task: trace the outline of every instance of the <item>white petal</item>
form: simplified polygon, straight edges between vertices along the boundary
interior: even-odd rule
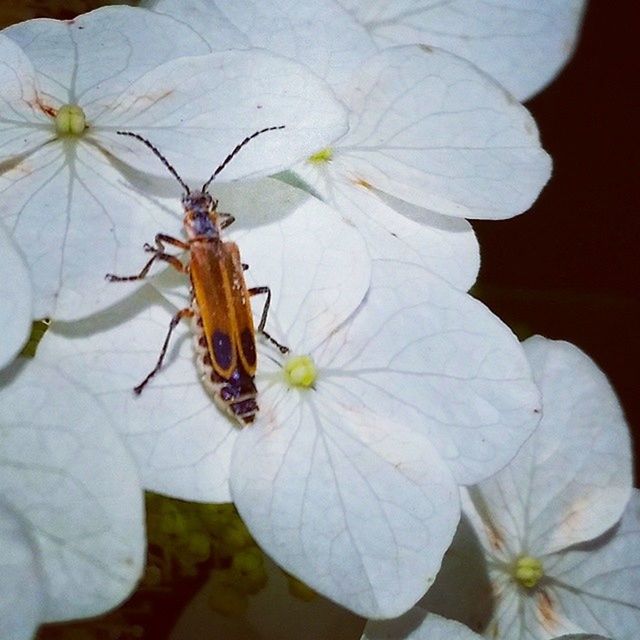
[[[467,627],[453,620],[450,620],[428,612],[420,607],[415,607],[396,620],[374,621],[368,622],[361,640],[481,640],[481,636],[473,632]]]
[[[525,350],[531,361],[535,379],[541,389],[543,401],[543,417],[539,427],[508,467],[472,491],[475,506],[483,518],[475,521],[479,529],[490,526],[493,538],[502,541],[512,554],[525,553],[538,556],[593,538],[615,523],[624,509],[631,491],[631,453],[627,427],[615,395],[605,377],[588,357],[571,344],[535,337],[525,342]]]
[[[75,144],[75,151],[70,151],[59,142],[42,149],[28,159],[32,172],[26,179],[23,173],[24,163],[0,176],[0,189],[3,193],[0,210],[13,237],[22,250],[29,266],[34,286],[34,315],[38,317],[53,316],[57,319],[78,318],[99,310],[124,297],[141,283],[115,284],[104,280],[107,273],[128,275],[137,272],[143,265],[146,257],[141,248],[145,241],[151,242],[158,231],[176,235],[180,229],[178,210],[166,211],[138,192],[98,150],[84,143]]]
[[[0,637],[9,640],[31,640],[43,616],[42,605],[44,598],[43,593],[44,577],[41,573],[37,557],[37,550],[28,533],[28,527],[22,518],[12,509],[0,501],[0,569],[2,576],[0,583]]]
[[[350,131],[335,146],[333,160],[320,166],[321,173],[314,163],[295,167],[300,176],[326,198],[330,193],[334,182],[365,184],[436,213],[461,217],[485,219],[509,218],[529,208],[550,176],[550,159],[540,146],[536,125],[529,113],[490,78],[466,61],[438,49],[405,46],[387,49],[367,60],[352,80],[348,106],[351,112]]]
[[[234,48],[239,48],[247,43],[293,59],[303,64],[332,85],[335,90],[347,80],[350,74],[368,56],[377,50],[371,37],[364,28],[332,0],[325,0],[321,3],[298,2],[294,0],[246,0],[242,2],[215,2],[208,0],[157,0],[146,4],[154,10],[164,12],[190,24],[216,49],[221,49],[218,45],[218,25],[221,15],[237,29],[241,36]]]
[[[451,541],[459,515],[456,487],[448,470],[426,438],[403,425],[350,406],[351,398],[340,392],[308,392],[314,396],[299,396],[298,392],[279,385],[263,394],[264,419],[240,433],[232,458],[231,489],[234,502],[256,541],[278,564],[327,597],[360,615],[372,617],[394,617],[411,607],[434,580],[444,552]]]
[[[337,0],[369,30],[381,47],[403,44],[422,43],[443,48],[471,61],[494,77],[520,100],[529,98],[546,86],[564,66],[573,52],[586,0],[542,0],[532,3],[528,0],[511,0],[499,4],[480,0],[458,0],[443,2],[436,0],[407,0],[391,3],[381,0]]]
[[[29,337],[32,319],[32,286],[26,265],[23,258],[1,224],[0,225],[0,256],[2,256],[2,278],[0,278],[0,334],[2,338],[0,342],[0,369],[8,363],[15,357]]]
[[[587,631],[622,640],[636,640],[640,627],[640,493],[636,489],[619,524],[596,540],[576,546],[548,558],[544,568],[551,576],[559,604],[564,612],[583,627]]]
[[[322,341],[353,312],[363,299],[369,287],[371,272],[371,261],[364,242],[357,229],[345,222],[339,213],[306,193],[270,179],[247,185],[235,185],[219,189],[215,195],[220,197],[220,210],[233,212],[239,224],[231,228],[230,238],[238,241],[243,259],[250,267],[246,275],[248,282],[255,286],[268,285],[273,293],[267,324],[268,331],[295,351],[300,346],[309,351]],[[262,303],[253,304],[255,315],[262,311]]]
[[[121,95],[101,97],[91,108],[97,110],[95,137],[100,145],[117,157],[141,170],[164,176],[169,174],[156,157],[137,140],[116,135],[115,130],[125,129],[145,136],[162,152],[181,175],[204,182],[232,150],[246,137],[263,128],[284,125],[286,129],[269,132],[252,141],[219,177],[224,181],[256,174],[264,175],[288,168],[295,162],[311,154],[318,148],[329,144],[346,130],[346,112],[325,83],[314,75],[303,65],[259,49],[245,51],[224,51],[191,58],[174,60],[154,69],[128,87]]]
[[[46,587],[46,601],[43,605],[43,621],[55,621],[95,615],[115,606],[129,594],[141,574],[145,549],[142,494],[133,463],[92,392],[71,383],[60,370],[31,361],[4,371],[1,375],[0,398],[0,438],[2,442],[2,457],[0,461],[0,495],[23,517],[35,547]]]
[[[43,110],[46,106],[44,97],[39,94],[32,64],[19,47],[11,40],[0,34],[0,174],[10,166],[10,157],[28,153],[53,137],[53,130],[50,118]],[[9,165],[3,166],[5,159]]]
[[[323,384],[348,388],[355,398],[373,413],[401,421],[428,435],[461,484],[471,484],[492,474],[507,463],[530,434],[539,420],[539,395],[522,349],[510,330],[477,301],[419,267],[395,262],[374,261],[372,282],[366,301],[352,320],[337,331],[314,354],[321,370]]]
[[[528,484],[527,515],[526,527],[530,553],[535,555],[557,550],[596,537],[618,521],[629,499],[632,485],[632,454],[628,428],[614,391],[604,375],[590,358],[573,345],[536,336],[526,341],[524,347],[543,397],[543,418],[533,437],[514,462],[510,479]]]
[[[117,95],[143,74],[168,60],[183,56],[205,54],[211,49],[193,29],[170,18],[141,9],[124,6],[110,6],[81,15],[72,20],[58,20],[42,19],[26,21],[6,28],[3,32],[21,46],[37,70],[40,85],[44,92],[55,99],[59,104],[76,103],[84,107],[90,106],[94,100]]]
[[[56,363],[68,375],[88,386],[101,401],[136,459],[144,488],[180,498],[212,502],[229,502],[228,470],[236,429],[220,412],[202,386],[194,361],[191,335],[186,322],[181,323],[174,332],[163,368],[138,397],[133,390],[155,366],[172,317],[177,310],[166,303],[152,287],[146,286],[121,304],[83,322],[53,324],[39,346],[38,357]]]
[[[229,21],[225,17],[222,11],[210,0],[141,0],[138,6],[169,16],[193,29],[210,47],[212,51],[221,51],[227,49],[236,49],[249,48],[250,42],[248,38]]]
[[[480,262],[478,241],[470,224],[465,220],[440,215],[391,197],[380,192],[376,193],[364,186],[334,181],[329,199],[332,206],[355,225],[364,237],[372,258],[394,260],[420,265],[462,290],[467,290],[474,284],[478,274]]]

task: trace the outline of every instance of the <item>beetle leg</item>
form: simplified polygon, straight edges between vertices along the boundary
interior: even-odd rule
[[[235,221],[235,217],[231,214],[224,212],[217,212],[217,215],[221,218],[220,225],[220,229],[224,229],[230,226]]]
[[[271,289],[267,286],[251,287],[248,291],[251,296],[255,295],[266,294],[266,299],[258,326],[256,330],[260,333],[279,349],[282,354],[285,354],[289,352],[289,348],[281,344],[273,338],[270,334],[265,331],[265,327],[271,300]]]
[[[161,368],[168,346],[171,334],[182,318],[186,317],[190,317],[194,315],[194,311],[189,307],[178,311],[172,318],[169,327],[160,355],[154,368],[145,378],[141,383],[134,387],[134,391],[138,396],[149,381]]]
[[[110,282],[132,281],[144,279],[152,265],[157,260],[165,261],[182,273],[187,273],[187,268],[177,257],[164,252],[164,242],[185,249],[189,248],[188,243],[162,233],[155,235],[155,240],[156,246],[154,247],[146,243],[143,248],[146,252],[154,254],[138,274],[129,276],[119,276],[112,274],[106,274],[105,278]]]

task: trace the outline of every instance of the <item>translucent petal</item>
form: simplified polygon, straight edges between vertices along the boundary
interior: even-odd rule
[[[99,310],[120,299],[138,285],[115,286],[105,280],[106,273],[129,274],[140,268],[144,259],[141,247],[145,241],[152,241],[156,232],[179,233],[181,217],[163,209],[137,191],[99,150],[83,142],[59,141],[45,147],[0,177],[4,206],[0,204],[0,214],[5,215],[7,227],[26,258],[34,285],[34,316],[39,317],[53,316],[59,319],[78,318]],[[29,162],[30,174],[25,174],[25,164]]]
[[[12,640],[30,640],[35,634],[36,629],[42,618],[42,612],[44,577],[40,572],[37,557],[37,549],[30,538],[27,524],[15,511],[4,504],[4,500],[0,500],[0,569],[2,576],[0,583],[0,638]]]
[[[470,224],[465,220],[440,215],[357,184],[336,179],[331,183],[328,201],[333,207],[354,224],[363,235],[372,258],[392,260],[420,265],[462,290],[467,290],[474,284],[478,274],[480,262],[478,241]]]
[[[626,423],[614,393],[604,375],[586,355],[570,344],[534,337],[525,342],[525,349],[543,396],[543,417],[539,427],[508,467],[485,482],[473,494],[474,503],[481,516],[482,527],[490,527],[493,538],[500,540],[514,555],[522,553],[538,556],[593,538],[616,522],[628,501],[631,489],[631,451]]]
[[[348,389],[358,407],[365,406],[373,413],[401,421],[429,437],[449,466],[460,484],[471,484],[494,473],[510,460],[539,421],[539,395],[521,347],[511,332],[480,303],[419,267],[395,262],[374,261],[372,282],[366,301],[355,316],[313,353],[322,374],[318,385]]]
[[[536,125],[530,114],[496,83],[468,62],[443,51],[426,47],[406,46],[387,49],[367,60],[352,80],[348,104],[351,114],[349,132],[333,147],[333,158],[327,163],[307,163],[295,167],[296,173],[327,199],[335,181],[364,184],[439,214],[482,219],[509,218],[529,208],[550,176],[550,159],[540,146]]]
[[[102,101],[108,96],[114,98],[145,73],[167,61],[181,56],[206,54],[211,49],[193,29],[168,17],[137,8],[125,6],[112,6],[101,8],[68,21],[45,19],[31,20],[7,27],[3,32],[21,46],[37,70],[40,88],[59,104],[76,103],[89,110],[96,99]]]
[[[337,101],[326,84],[302,65],[259,49],[245,51],[225,51],[197,57],[177,59],[157,67],[129,86],[118,97],[106,94],[94,103],[95,137],[101,147],[140,170],[164,176],[169,174],[166,169],[140,141],[116,135],[118,129],[133,131],[148,138],[185,178],[197,178],[201,185],[210,177],[213,171],[244,138],[263,128],[285,125],[284,130],[272,131],[253,140],[219,177],[224,181],[252,175],[265,175],[285,169],[343,134],[347,126],[345,109]]]
[[[424,436],[402,424],[352,406],[351,396],[338,390],[324,390],[299,397],[298,392],[277,386],[263,393],[264,419],[240,433],[232,458],[231,489],[234,502],[257,542],[278,564],[327,597],[359,614],[370,617],[394,617],[413,605],[433,581],[458,520],[457,491],[449,470]]]
[[[0,460],[0,495],[23,519],[35,547],[46,593],[42,621],[56,621],[96,615],[114,607],[130,593],[142,573],[145,549],[142,494],[133,462],[115,432],[92,391],[71,383],[61,370],[31,360],[4,370],[0,376],[0,438],[2,442],[2,456]]]
[[[294,0],[246,0],[242,2],[212,2],[208,0],[153,0],[149,3],[154,10],[164,12],[193,25],[214,48],[218,49],[218,24],[221,15],[243,35],[240,43],[262,48],[298,61],[331,84],[340,94],[345,87],[341,87],[366,57],[377,50],[371,37],[364,28],[332,0],[325,0],[321,3],[298,2]]]
[[[155,366],[172,318],[176,311],[148,284],[120,304],[83,322],[53,324],[39,346],[38,357],[54,362],[70,376],[82,381],[100,399],[137,462],[142,483],[145,489],[185,499],[213,502],[228,502],[230,498],[228,487],[228,467],[235,438],[235,428],[217,409],[201,384],[195,364],[191,336],[186,323],[181,323],[175,330],[163,368],[138,397],[133,390]]]
[[[0,225],[0,256],[2,256],[2,276],[0,280],[0,334],[2,338],[0,342],[0,369],[10,362],[18,353],[29,337],[32,319],[32,286],[26,265],[23,258],[1,224]]]
[[[357,229],[346,223],[338,212],[305,193],[274,180],[268,179],[249,186],[220,190],[220,206],[235,213],[248,229],[236,228],[229,234],[241,246],[243,259],[251,267],[245,277],[254,286],[268,284],[273,294],[268,320],[269,332],[281,339],[295,352],[299,347],[309,352],[347,319],[362,301],[368,289],[371,275],[371,261],[364,242]],[[269,202],[280,208],[281,221],[270,215]],[[253,313],[261,312],[262,305],[256,302]]]
[[[337,0],[340,4],[371,32],[380,47],[404,44],[422,43],[443,48],[469,60],[494,77],[520,100],[528,99],[545,87],[566,64],[574,49],[586,0],[542,0],[532,3],[527,0],[509,0],[500,4],[482,0],[457,0],[445,2],[438,0],[403,0],[392,3],[381,0]]]
[[[46,99],[39,94],[33,66],[27,57],[13,41],[0,34],[0,174],[10,167],[15,156],[25,155],[54,136],[50,118],[43,110]]]
[[[520,482],[529,484],[527,526],[529,546],[531,553],[540,554],[557,550],[596,537],[618,521],[630,497],[632,488],[632,454],[628,428],[614,391],[604,375],[590,358],[573,345],[536,336],[526,341],[524,347],[534,372],[534,377],[543,394],[543,418],[533,437],[519,456],[523,468]],[[531,452],[532,464],[525,462],[525,451]],[[523,477],[528,466],[528,478]]]
[[[548,572],[552,577],[553,587],[562,609],[586,631],[621,640],[631,640],[636,638],[640,624],[640,493],[636,489],[618,525],[595,540],[565,550],[548,558]]]

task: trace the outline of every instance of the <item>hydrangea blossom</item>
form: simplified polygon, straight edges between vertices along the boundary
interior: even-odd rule
[[[324,83],[301,66],[263,51],[228,51],[190,58],[180,56],[210,53],[211,48],[189,27],[153,12],[123,6],[102,8],[71,21],[33,20],[8,28],[0,40],[0,189],[2,196],[0,215],[28,261],[35,287],[35,315],[78,318],[117,301],[125,289],[105,286],[104,273],[121,271],[133,262],[142,244],[157,227],[178,233],[179,221],[156,204],[130,182],[142,172],[164,178],[167,170],[138,141],[115,134],[122,128],[150,137],[188,178],[204,182],[231,149],[246,136],[263,127],[285,124],[287,129],[255,141],[243,155],[243,162],[228,167],[224,179],[279,171],[345,131],[345,113]],[[24,54],[12,40],[24,47]]]
[[[279,564],[328,597],[361,614],[376,617],[398,615],[414,603],[433,580],[458,522],[457,484],[470,484],[493,473],[510,459],[538,422],[538,394],[522,351],[510,331],[476,301],[418,266],[376,263],[371,284],[366,249],[356,231],[315,198],[296,201],[302,192],[273,181],[262,181],[258,191],[281,190],[272,202],[282,202],[288,192],[293,209],[281,219],[236,234],[253,284],[269,283],[274,295],[267,330],[292,350],[289,358],[263,344],[256,382],[259,391],[260,417],[252,427],[240,430],[217,410],[198,378],[189,341],[177,337],[163,370],[138,398],[130,391],[152,367],[175,309],[149,288],[119,307],[85,322],[53,326],[41,345],[39,356],[56,361],[68,375],[79,377],[103,399],[137,459],[145,487],[185,498],[212,501],[233,501],[258,542]],[[169,295],[183,307],[176,290]],[[217,194],[225,210],[224,190]]]
[[[117,605],[134,587],[142,571],[145,549],[142,494],[134,463],[100,405],[91,393],[69,380],[61,371],[34,361],[16,363],[0,372],[0,439],[3,445],[0,460],[0,567],[3,575],[0,584],[0,637],[13,640],[28,640],[40,623],[94,616]]]
[[[349,132],[332,145],[319,148],[283,178],[301,181],[354,222],[366,236],[371,255],[421,264],[464,290],[476,280],[479,262],[477,243],[469,224],[457,218],[504,218],[527,210],[549,177],[551,163],[539,144],[536,126],[526,110],[493,81],[461,58],[427,47],[395,47],[379,53],[368,31],[332,0],[315,3],[269,1],[218,4],[201,0],[154,0],[146,5],[192,24],[206,40],[212,41],[221,15],[243,34],[244,42],[263,47],[306,64],[328,82],[349,111]]]
[[[548,639],[564,634],[594,633],[621,640],[634,639],[640,626],[640,494],[636,489],[631,499],[631,453],[627,428],[619,405],[606,379],[589,358],[572,345],[536,337],[524,343],[543,397],[544,416],[537,431],[505,469],[472,489],[464,497],[464,511],[470,521],[463,522],[434,587],[422,602],[427,608],[460,619],[473,628],[482,629],[488,637],[509,640]]]
[[[532,3],[528,0],[513,0],[500,4],[479,0],[456,0],[445,2],[437,0],[409,0],[391,3],[381,0],[336,0],[339,4],[370,32],[379,47],[384,48],[396,45],[421,43],[443,48],[472,62],[495,78],[519,100],[529,99],[552,81],[569,59],[575,47],[586,0],[542,0]]]
[[[0,254],[3,264],[3,272],[12,276],[0,278],[0,330],[0,369],[9,363],[17,354],[29,337],[32,319],[32,296],[31,283],[27,267],[17,248],[0,223]]]

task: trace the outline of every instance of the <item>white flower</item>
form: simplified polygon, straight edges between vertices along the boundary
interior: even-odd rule
[[[224,170],[223,180],[284,169],[345,130],[345,114],[324,83],[297,64],[264,51],[227,51],[209,54],[211,49],[192,29],[165,16],[129,7],[107,7],[68,21],[36,20],[9,27],[0,40],[0,186],[0,215],[28,261],[35,289],[35,315],[65,319],[81,317],[123,298],[128,288],[107,286],[104,274],[123,271],[133,264],[143,242],[159,227],[170,233],[179,231],[179,220],[146,197],[130,182],[143,172],[166,179],[166,169],[139,141],[116,135],[118,129],[132,130],[152,140],[188,181],[195,177],[201,185],[242,138],[266,126],[286,125],[286,129],[259,137],[243,150],[242,159]],[[210,54],[186,59],[181,55]],[[24,54],[10,38],[24,47]]]
[[[531,205],[550,176],[550,160],[540,146],[536,125],[527,111],[490,78],[469,63],[446,52],[418,46],[393,47],[379,52],[367,31],[333,0],[313,3],[273,0],[216,3],[203,0],[154,0],[147,5],[193,25],[212,44],[221,15],[243,35],[243,41],[287,56],[307,66],[326,80],[349,111],[349,132],[330,146],[318,147],[305,163],[296,165],[288,178],[299,180],[355,223],[365,236],[372,256],[420,264],[460,288],[467,290],[477,277],[479,262],[477,242],[469,223],[458,218],[506,218],[522,212]]]
[[[145,487],[189,499],[234,502],[259,544],[282,566],[328,597],[362,615],[381,617],[398,615],[416,602],[434,578],[459,519],[457,485],[477,482],[507,463],[538,422],[538,395],[525,358],[513,334],[479,303],[418,266],[376,263],[371,287],[366,249],[356,232],[323,204],[311,197],[282,218],[237,236],[253,284],[270,284],[274,294],[266,329],[292,350],[288,358],[267,345],[262,347],[257,375],[259,418],[241,431],[217,410],[198,378],[189,341],[177,335],[162,371],[138,398],[131,392],[154,364],[174,309],[148,287],[125,304],[86,323],[57,324],[42,341],[39,356],[56,361],[71,376],[78,376],[104,400],[138,462]]]
[[[25,263],[17,248],[0,223],[0,254],[2,261],[3,277],[0,278],[0,337],[0,369],[6,365],[15,357],[29,337],[32,320],[32,287],[28,271]]]
[[[30,639],[39,623],[94,616],[116,606],[133,589],[142,571],[145,549],[142,492],[134,463],[101,407],[91,393],[70,381],[61,370],[32,361],[16,363],[0,372],[0,571],[0,638],[15,640]]]
[[[569,59],[574,49],[587,0],[537,0],[534,4],[528,0],[510,0],[506,3],[494,3],[483,0],[456,0],[445,2],[434,0],[407,0],[391,3],[384,0],[335,0],[371,33],[379,47],[384,48],[396,45],[420,43],[442,48],[469,60],[495,78],[519,100],[523,101],[532,97],[552,81]]]
[[[628,432],[621,409],[606,379],[589,358],[572,345],[536,337],[524,343],[543,397],[544,416],[537,431],[502,472],[470,489],[463,508],[474,528],[464,521],[435,586],[422,602],[427,608],[461,620],[492,638],[511,640],[547,639],[563,634],[594,633],[622,640],[636,638],[640,623],[640,495],[637,490],[627,505],[631,489],[631,453]]]

